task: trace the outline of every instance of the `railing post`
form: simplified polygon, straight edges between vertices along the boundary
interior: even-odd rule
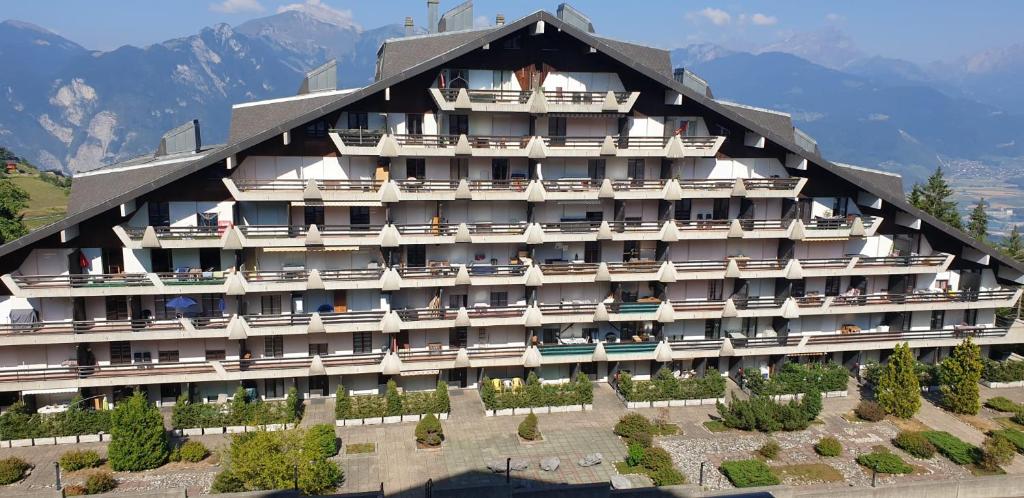
[[[511,459],[509,456],[506,461],[506,484],[510,484],[510,465]]]
[[[54,462],[55,474],[55,489],[60,490],[62,489],[61,478],[61,470],[58,462]]]

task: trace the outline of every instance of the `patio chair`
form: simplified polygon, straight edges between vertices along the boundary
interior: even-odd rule
[[[514,390],[519,390],[523,388],[523,383],[522,379],[518,377],[514,377],[512,380],[512,386]]]
[[[502,391],[502,384],[501,379],[494,378],[496,379],[491,379],[492,387],[493,387],[495,391]]]

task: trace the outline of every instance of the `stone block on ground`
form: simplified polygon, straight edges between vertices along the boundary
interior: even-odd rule
[[[578,465],[582,467],[588,467],[597,465],[602,463],[603,457],[601,453],[592,453],[588,454],[578,461]]]
[[[559,467],[560,463],[560,459],[557,457],[549,457],[541,459],[540,464],[540,468],[544,471],[549,471],[547,472],[555,471]]]
[[[631,481],[627,477],[620,475],[612,475],[611,478],[611,487],[614,489],[629,489],[633,487]]]

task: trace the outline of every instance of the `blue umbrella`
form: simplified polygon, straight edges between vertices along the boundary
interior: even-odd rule
[[[166,304],[166,308],[172,308],[177,310],[186,308],[197,305],[197,301],[189,297],[183,296],[179,296],[169,300]]]

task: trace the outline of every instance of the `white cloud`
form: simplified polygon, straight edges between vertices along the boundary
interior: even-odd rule
[[[720,26],[728,25],[732,19],[731,15],[726,11],[716,8],[708,7],[696,13],[698,16],[703,17],[715,25]]]
[[[825,17],[826,21],[833,22],[838,22],[844,20],[844,18],[842,15],[835,13],[828,13]]]
[[[764,14],[756,13],[751,16],[751,21],[754,25],[763,26],[768,26],[776,24],[778,22],[778,18],[773,16],[769,16]]]
[[[321,2],[321,0],[307,0],[303,3],[295,3],[282,6],[277,9],[278,13],[289,11],[296,11],[305,13],[321,21],[341,27],[349,27],[357,30],[361,28],[354,20],[351,10],[343,9],[335,9]]]
[[[265,9],[259,0],[224,0],[220,2],[212,4],[209,7],[212,11],[231,14],[245,12],[263,12]]]

